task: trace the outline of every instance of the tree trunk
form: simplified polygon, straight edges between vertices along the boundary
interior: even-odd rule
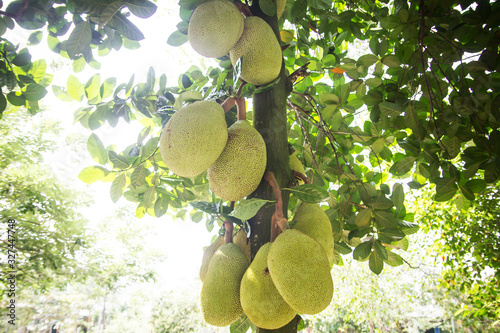
[[[253,120],[254,126],[262,136],[266,144],[267,154],[267,171],[272,171],[280,188],[287,187],[293,179],[289,164],[288,141],[286,110],[286,100],[289,93],[288,79],[282,64],[280,80],[273,88],[253,95],[253,105],[254,111]],[[270,241],[271,219],[275,209],[275,205],[265,205],[250,222],[252,230],[251,239],[251,255],[253,259],[261,246]],[[271,26],[278,40],[280,39],[277,16],[269,17],[261,12],[258,1],[253,1],[252,10],[253,14],[262,18]],[[275,200],[272,188],[263,180],[251,197],[269,200]],[[267,330],[258,328],[257,333],[271,332],[276,333],[297,333],[297,325],[300,317],[296,316],[288,325],[276,330]],[[289,193],[282,191],[283,205],[283,215],[287,218],[287,210]]]

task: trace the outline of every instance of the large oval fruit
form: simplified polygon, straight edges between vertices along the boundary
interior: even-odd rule
[[[282,63],[282,54],[280,45],[272,29],[261,17],[252,16],[245,18],[244,29],[240,39],[230,52],[230,58],[233,65],[241,58],[241,69],[240,76],[246,81],[254,85],[263,85],[276,79],[280,72]]]
[[[295,317],[296,313],[284,300],[280,295],[271,278],[267,264],[267,256],[272,243],[265,243],[258,251],[254,259],[245,273],[241,281],[240,294],[241,304],[244,312],[253,324],[261,328],[268,329],[277,329],[287,324]]]
[[[271,277],[278,291],[283,298],[297,313],[314,314],[321,312],[330,304],[333,294],[333,282],[330,272],[330,268],[327,256],[321,245],[317,241],[297,230],[288,229],[278,236],[273,243],[269,251],[267,263]]]
[[[210,0],[203,3],[196,8],[191,16],[188,28],[188,39],[192,47],[196,52],[205,57],[217,58],[226,55],[234,46],[238,41],[243,31],[244,23],[244,19],[242,15],[234,4],[227,0]]]
[[[243,312],[240,301],[240,284],[242,277],[249,265],[248,261],[238,246],[233,243],[228,243],[221,246],[214,254],[209,264],[207,274],[201,290],[200,299],[201,311],[205,321],[211,325],[220,327],[229,325],[238,319]]]
[[[235,201],[240,200],[254,191],[259,184],[265,171],[267,158],[265,142],[258,131],[250,125],[249,121],[243,120],[239,120],[232,125],[228,130],[228,138],[227,143],[223,151],[213,165],[208,168],[208,178],[211,190],[218,196],[226,200]]]
[[[223,108],[217,103],[213,101],[199,101],[184,107],[175,112],[162,131],[160,139],[160,152],[164,163],[170,170],[179,176],[184,177],[192,177],[198,175],[204,171],[215,162],[223,150],[227,141],[228,135],[224,112]]]

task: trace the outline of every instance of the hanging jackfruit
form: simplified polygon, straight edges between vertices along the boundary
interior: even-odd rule
[[[295,317],[296,313],[284,300],[280,295],[271,278],[267,264],[268,253],[272,243],[265,243],[258,251],[254,259],[245,273],[241,282],[240,294],[241,304],[244,312],[253,324],[261,328],[268,329],[277,329],[287,324]]]
[[[188,27],[188,40],[193,49],[202,56],[207,57],[216,58],[224,56],[231,50],[241,37],[244,25],[244,19],[242,15],[234,4],[227,0],[209,0],[199,5],[194,11],[190,19]]]
[[[245,120],[239,120],[232,125],[228,130],[228,138],[227,143],[223,151],[215,162],[208,168],[208,178],[211,190],[218,196],[226,200],[235,201],[239,200],[250,194],[256,189],[260,182],[265,171],[267,158],[265,142],[259,132],[251,126],[249,122]]]
[[[208,268],[208,266],[214,254],[219,247],[224,244],[224,237],[220,236],[217,237],[217,238],[212,244],[205,248],[199,274],[201,282],[202,280],[202,283],[205,279]]]
[[[276,79],[280,72],[282,65],[282,54],[280,45],[271,27],[260,17],[252,16],[244,19],[244,29],[241,37],[234,47],[230,52],[230,57],[233,67],[241,57],[241,70],[240,75],[242,79],[254,85],[264,85]]]
[[[202,288],[200,298],[201,311],[205,321],[210,325],[222,327],[229,325],[238,319],[243,312],[240,301],[240,283],[242,277],[249,265],[248,261],[238,246],[233,243],[225,243],[214,254],[209,264],[207,273]]]
[[[217,103],[213,101],[198,101],[182,108],[176,112],[167,123],[162,131],[160,139],[160,152],[164,163],[175,174],[182,177],[191,177],[196,176],[203,172],[211,165],[215,162],[223,150],[226,144],[228,136],[227,127],[223,108]]]
[[[297,230],[289,229],[284,231],[274,241],[269,251],[267,263],[272,280],[280,294],[290,307],[299,313],[310,314],[315,314],[320,312],[326,308],[330,303],[333,295],[333,284],[328,259],[322,247],[317,241]]]

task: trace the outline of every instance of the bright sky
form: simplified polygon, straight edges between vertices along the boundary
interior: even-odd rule
[[[154,16],[145,20],[134,17],[130,18],[146,36],[138,50],[130,50],[123,48],[119,51],[113,51],[107,55],[96,59],[101,63],[101,82],[108,77],[117,77],[117,84],[128,81],[132,74],[135,74],[135,84],[144,82],[149,67],[153,66],[157,79],[164,72],[167,76],[167,85],[175,86],[179,76],[191,66],[196,65],[204,69],[203,62],[208,66],[217,64],[200,56],[187,44],[177,48],[169,46],[166,42],[169,35],[176,30],[176,24],[181,21],[178,15],[179,7],[176,0],[162,0]],[[202,248],[208,245],[217,228],[210,233],[206,230],[204,221],[197,224],[190,221],[174,220],[169,216],[164,216],[158,219],[147,215],[137,223],[156,224],[155,234],[150,236],[147,242],[167,255],[167,260],[157,267],[160,274],[159,292],[173,290],[195,294],[199,294],[201,286],[198,275],[203,253]],[[54,75],[53,84],[65,87],[68,75],[73,74],[83,83],[98,72],[87,66],[83,72],[73,73],[70,61],[62,58],[48,49],[44,39],[39,45],[29,48],[33,60],[45,58],[50,72],[50,58],[57,62],[63,61],[66,65]],[[73,112],[81,105],[60,101],[50,92],[43,101],[46,114],[60,120],[66,130],[66,135],[73,133],[83,133],[86,138],[92,133],[78,124],[73,125]],[[119,151],[135,141],[142,126],[128,125],[121,120],[116,128],[105,126],[93,132],[103,141],[104,145],[117,144]],[[112,214],[117,205],[112,202],[109,195],[110,183],[102,183],[98,182],[87,187],[94,195],[95,205],[85,211],[86,218],[94,222]],[[86,160],[81,163],[72,151],[59,151],[46,161],[61,173],[61,177],[76,179],[78,174],[84,167],[96,164],[85,151]],[[31,31],[18,29],[8,33],[8,39],[23,46]],[[78,180],[79,186],[86,188],[85,184]],[[127,201],[121,197],[120,202]],[[130,203],[135,209],[136,204]]]

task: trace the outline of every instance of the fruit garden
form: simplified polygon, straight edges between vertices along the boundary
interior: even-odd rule
[[[218,65],[203,72],[194,65],[180,77],[177,86],[167,86],[166,74],[157,76],[152,63],[145,82],[103,80],[96,74],[83,85],[73,75],[65,87],[51,85],[52,93],[64,100],[76,100],[84,105],[74,112],[74,120],[93,132],[105,124],[115,127],[124,121],[143,125],[136,141],[122,151],[104,145],[96,134],[91,134],[86,145],[96,164],[80,171],[78,178],[86,183],[109,182],[112,201],[122,198],[137,204],[136,216],[189,216],[194,221],[205,221],[208,228],[220,228],[219,234],[206,249],[199,275],[203,282],[200,299],[203,318],[212,326],[229,326],[244,333],[253,324],[259,332],[296,332],[303,314],[318,314],[329,304],[336,290],[330,274],[331,266],[341,264],[345,255],[366,263],[374,274],[383,274],[384,267],[408,264],[399,250],[420,227],[439,230],[446,241],[442,249],[451,277],[473,304],[462,313],[498,321],[498,235],[498,183],[500,179],[500,54],[500,4],[488,1],[396,1],[258,0],[243,3],[229,0],[180,0],[178,30],[166,34],[164,42],[175,47],[186,43],[201,56],[216,59]],[[27,42],[36,44],[45,39],[51,50],[73,61],[74,67],[96,66],[98,57],[125,47],[137,47],[144,36],[128,17],[148,18],[156,12],[156,3],[146,0],[116,1],[13,1],[0,13],[1,33],[18,26],[33,31]],[[24,107],[35,115],[52,81],[41,61],[32,61],[28,48],[19,49],[6,39],[1,39],[0,109]],[[424,219],[416,219],[418,208],[408,206],[421,190],[432,192],[432,202]],[[495,270],[494,277],[485,284],[483,293],[472,292],[477,275],[487,266]],[[448,216],[437,208],[442,204],[454,204],[458,215]],[[459,265],[466,252],[478,259],[471,265]],[[467,221],[473,212],[482,223]]]

